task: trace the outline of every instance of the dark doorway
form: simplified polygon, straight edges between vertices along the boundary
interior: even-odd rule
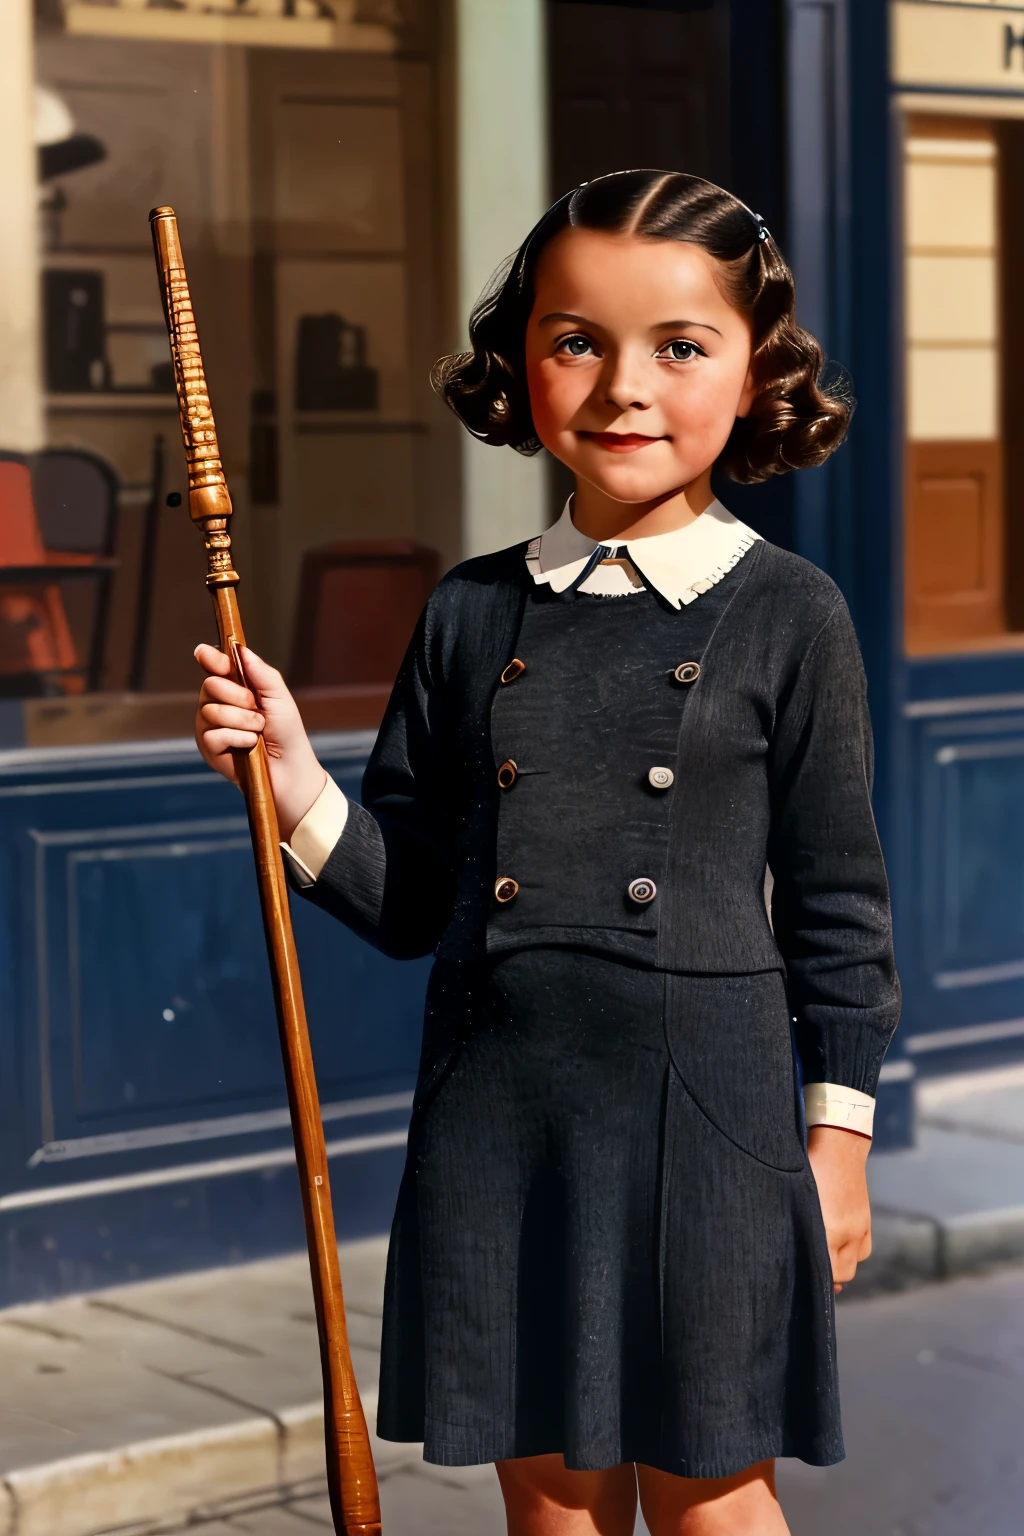
[[[726,186],[764,216],[776,237],[785,245],[782,20],[780,0],[652,0],[648,3],[618,4],[547,0],[552,199],[581,182],[615,170],[642,167],[687,171]],[[791,486],[779,478],[764,485],[742,488],[730,482],[721,488],[725,505],[767,537],[789,547],[792,539]],[[573,486],[570,474],[552,460],[550,515],[556,518]]]
[[[548,29],[552,162],[551,192],[554,198],[583,181],[616,170],[645,167],[683,170],[728,184],[729,177],[729,7],[720,0],[710,6],[655,8],[644,5],[578,3],[574,0],[548,0]]]
[[[613,171],[641,167],[685,170],[727,184],[729,177],[729,0],[715,0],[712,5],[661,7],[548,0],[548,56],[552,198],[583,182]],[[572,475],[559,462],[551,460],[549,515],[556,519],[573,487]]]

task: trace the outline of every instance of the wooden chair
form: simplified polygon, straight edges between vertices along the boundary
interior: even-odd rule
[[[32,492],[43,543],[51,562],[57,556],[87,557],[95,593],[85,666],[87,690],[94,691],[100,687],[114,579],[119,563],[115,557],[121,480],[108,461],[84,449],[45,448],[32,458]],[[149,601],[149,590],[140,594],[140,601]]]
[[[335,543],[305,552],[301,574],[290,673],[290,684],[299,689],[377,685],[386,694],[394,680],[421,611],[438,578],[438,552],[409,540],[366,540]]]
[[[117,562],[112,553],[116,517],[117,481],[111,469],[93,455],[50,449],[32,459],[23,455],[0,452],[0,693],[10,696],[81,692],[99,685],[110,581]],[[70,579],[88,579],[99,584],[88,657],[79,657],[62,594],[62,585]],[[43,519],[56,547],[48,547],[43,530]]]

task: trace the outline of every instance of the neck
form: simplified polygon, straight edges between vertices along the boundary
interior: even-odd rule
[[[571,512],[573,523],[580,531],[600,544],[616,539],[636,539],[674,531],[695,521],[715,499],[710,485],[711,473],[710,468],[697,479],[658,498],[638,503],[617,501],[590,483],[577,477]]]

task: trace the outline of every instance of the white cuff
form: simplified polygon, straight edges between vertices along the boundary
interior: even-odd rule
[[[834,1084],[820,1082],[806,1085],[804,1091],[807,1128],[820,1125],[836,1126],[869,1137],[873,1135],[874,1098],[854,1089]]]
[[[314,884],[327,860],[344,831],[348,814],[348,800],[334,780],[328,775],[322,791],[296,827],[290,842],[281,844],[282,852],[288,855],[303,887]]]

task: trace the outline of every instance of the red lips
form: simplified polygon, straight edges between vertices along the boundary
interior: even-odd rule
[[[633,433],[591,432],[580,434],[609,452],[618,453],[631,453],[655,443],[663,440],[662,438]]]

